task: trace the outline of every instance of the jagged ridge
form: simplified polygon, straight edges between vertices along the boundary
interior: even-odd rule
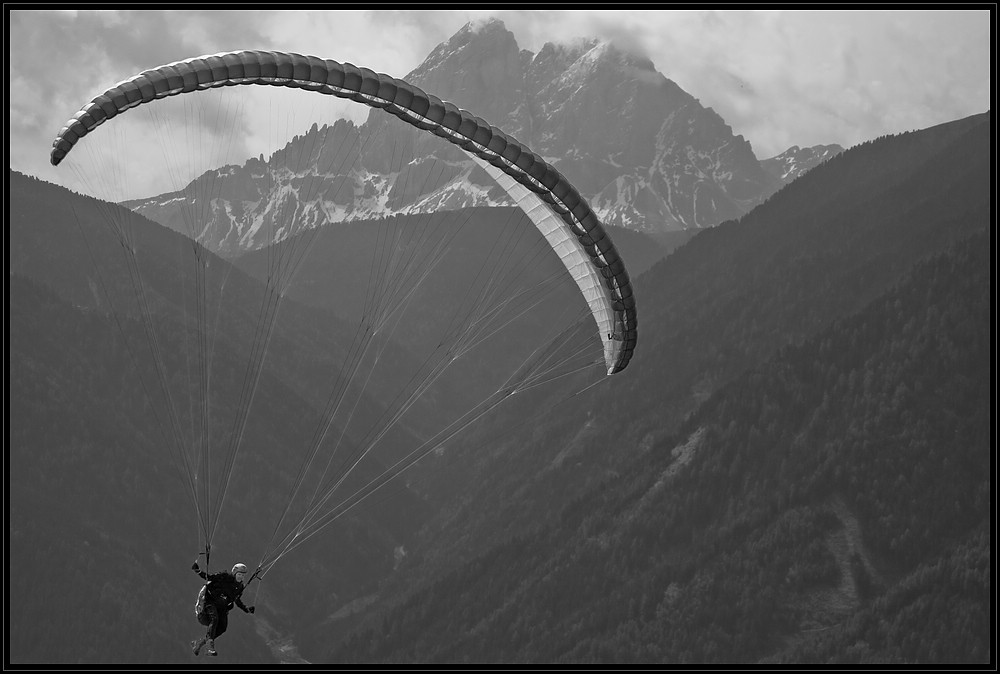
[[[714,112],[657,71],[649,60],[631,55],[607,42],[583,39],[568,45],[547,44],[536,54],[519,48],[514,37],[499,20],[470,24],[433,50],[426,60],[404,79],[495,124],[542,155],[577,186],[606,224],[651,232],[707,227],[742,215],[784,184],[760,165],[748,141],[738,135]],[[225,255],[260,248],[304,229],[327,223],[406,213],[510,204],[505,195],[458,149],[374,110],[360,127],[345,120],[311,128],[269,159],[252,159],[242,166],[228,166],[198,179],[219,184],[210,209],[214,238],[202,242]],[[182,198],[191,199],[196,192],[190,185],[183,193],[166,194],[128,204],[145,216],[178,229]]]

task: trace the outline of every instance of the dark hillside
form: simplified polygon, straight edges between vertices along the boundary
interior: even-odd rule
[[[137,277],[130,272],[121,244],[108,224],[108,212],[125,213],[123,209],[10,170],[8,177],[9,194],[8,247],[9,269],[46,285],[75,306],[91,308],[115,315],[139,317],[133,285]],[[132,213],[127,220],[136,254],[139,280],[150,299],[153,314],[193,327],[193,287],[195,248],[205,261],[204,286],[208,288],[209,326],[229,341],[216,348],[246,355],[250,350],[266,295],[264,285],[217,256],[194,246],[189,239]],[[342,363],[354,328],[330,314],[283,299],[268,354],[275,359],[275,369],[284,372],[286,381],[314,400],[328,389],[328,373]],[[402,360],[407,357],[400,350],[390,347],[385,358]],[[372,387],[377,391],[382,383],[377,377]]]
[[[902,279],[915,263],[988,226],[990,220],[990,116],[981,115],[969,120],[888,138],[850,149],[789,185],[741,221],[724,224],[701,233],[635,280],[640,342],[631,366],[583,399],[574,399],[544,424],[532,419],[529,433],[519,433],[490,450],[459,453],[446,465],[427,470],[446,484],[469,480],[466,506],[440,535],[490,546],[501,536],[515,535],[550,518],[600,480],[616,474],[670,433],[716,390],[787,345],[799,344],[840,318],[852,315]],[[485,429],[468,444],[489,447],[491,437],[507,434]],[[433,556],[450,546],[437,539],[425,553]],[[517,427],[517,418],[507,417],[497,428]],[[445,553],[439,563],[449,565],[454,561]]]
[[[714,393],[672,436],[653,445],[643,459],[566,508],[552,525],[497,546],[382,614],[379,631],[362,633],[329,654],[334,660],[396,662],[735,663],[760,661],[854,663],[984,663],[990,661],[991,469],[989,360],[991,351],[988,234],[981,232],[919,265],[898,285],[862,309],[754,367]]]
[[[190,616],[198,581],[188,569],[198,549],[197,520],[163,426],[164,404],[153,373],[146,332],[129,300],[132,290],[116,246],[99,223],[94,201],[11,171],[9,218],[9,502],[13,566],[51,579],[41,588],[12,583],[9,602],[15,615],[51,617],[12,622],[11,637],[14,662],[71,662],[62,654],[74,654],[72,662],[172,662],[189,658],[186,645],[200,628]],[[278,349],[263,369],[227,497],[212,567],[229,564],[234,554],[255,565],[282,511],[312,428],[319,424],[318,399],[341,356],[336,352],[341,325],[330,315],[287,302],[271,344]],[[289,616],[307,616],[317,595],[349,601],[375,584],[394,565],[394,549],[406,542],[427,512],[428,504],[402,487],[353,512],[315,539],[311,547],[293,553],[269,575],[260,600],[276,631],[286,630]],[[152,325],[175,393],[186,383],[180,376],[191,357],[196,327],[184,306],[185,270],[171,255],[184,241],[152,223],[137,223],[138,245],[147,264],[142,277],[153,300]],[[220,261],[212,269],[225,279],[229,302],[214,328],[212,434],[226,440],[246,368],[246,351],[262,292],[255,282]],[[151,569],[157,569],[156,593],[174,603],[151,611],[177,620],[164,629],[144,617],[147,608],[128,599],[143,594]],[[102,607],[102,621],[81,622],[80,612],[52,610],[60,605]],[[19,629],[40,621],[63,636],[58,650],[48,644],[51,634]],[[313,569],[320,581],[306,585],[296,582],[295,566]],[[358,467],[357,479],[369,479],[383,469],[375,462]],[[263,660],[260,643],[245,646],[247,662]],[[133,630],[133,647],[106,648]],[[66,560],[90,559],[70,573],[65,573]],[[360,405],[358,416],[377,414],[378,407]],[[231,642],[254,638],[252,628]],[[414,444],[400,431],[400,443]]]
[[[669,302],[644,302],[643,322],[654,340],[643,351],[644,372],[652,373],[668,387],[668,414],[676,420],[714,388],[756,360],[787,343],[800,341],[836,318],[857,311],[906,273],[914,262],[943,249],[985,225],[990,216],[990,117],[983,117],[885,139],[850,149],[794,182],[738,222],[731,222],[701,233],[668,260],[661,262],[638,282],[637,294],[667,293]]]
[[[329,224],[322,227],[308,246],[308,253],[288,294],[301,303],[328,309],[352,326],[360,323],[366,311],[367,292],[388,242],[398,241],[397,247],[424,259],[420,264],[427,266],[436,245],[447,241],[446,253],[419,284],[401,325],[406,327],[398,342],[417,361],[435,348],[462,309],[472,283],[499,258],[510,262],[500,270],[517,275],[500,296],[513,297],[518,290],[527,290],[527,299],[519,299],[515,307],[535,302],[544,280],[562,276],[565,280],[551,296],[539,296],[540,305],[529,310],[482,349],[454,364],[447,380],[451,387],[436,386],[437,407],[462,409],[462,400],[480,398],[513,372],[523,359],[558,322],[567,307],[579,307],[580,312],[587,311],[578,291],[569,279],[558,258],[525,214],[518,208],[472,208],[459,211],[391,217],[379,220]],[[611,228],[610,233],[633,278],[654,264],[668,252],[648,235],[621,228]],[[242,270],[261,281],[267,278],[269,260],[301,245],[299,240],[310,233],[240,257],[235,263]],[[439,425],[432,405],[418,415],[427,419],[426,429]]]

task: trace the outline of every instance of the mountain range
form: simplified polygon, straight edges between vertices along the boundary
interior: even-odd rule
[[[749,142],[733,132],[721,117],[657,71],[648,59],[636,57],[607,42],[583,39],[569,45],[546,43],[537,54],[519,48],[514,37],[498,19],[467,26],[432,51],[404,80],[472,112],[523,142],[562,172],[585,196],[605,224],[656,234],[704,228],[743,215],[787,182],[836,153],[840,146],[796,147],[770,160],[758,161]],[[312,124],[272,156],[253,158],[205,173],[183,190],[128,202],[129,207],[164,225],[184,232],[183,212],[199,199],[212,201],[202,208],[216,221],[209,230],[226,233],[224,240],[202,242],[229,257],[323,223],[511,204],[466,154],[440,139],[418,132],[375,109],[360,127],[347,120]],[[276,232],[264,225],[276,207],[294,215],[293,224]]]

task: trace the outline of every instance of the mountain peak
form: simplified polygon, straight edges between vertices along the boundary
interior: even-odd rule
[[[803,148],[797,145],[793,145],[779,155],[762,161],[761,166],[770,174],[785,184],[789,183],[818,165],[843,152],[844,148],[837,144],[819,145]]]
[[[405,78],[409,82],[442,99],[469,110],[517,137],[523,137],[531,126],[528,118],[519,48],[513,34],[497,18],[468,23],[447,41],[437,46],[425,60]]]
[[[519,50],[513,34],[507,30],[502,21],[492,18],[484,20],[470,21],[446,41],[439,44],[416,69],[407,74],[405,79],[444,99],[449,100],[461,106],[460,102],[448,97],[448,82],[451,70],[458,69],[467,71],[482,66],[482,60],[492,56],[507,59],[512,51],[516,56]]]
[[[480,19],[474,19],[465,24],[457,33],[469,32],[478,34],[486,31],[497,30],[508,32],[503,21],[496,17],[488,17]]]
[[[501,20],[491,17],[487,19],[474,20],[467,23],[448,40],[438,45],[426,59],[425,63],[434,61],[438,58],[445,57],[454,52],[473,44],[479,49],[489,49],[496,45],[503,45],[508,42],[517,45],[513,35]]]
[[[644,70],[655,71],[655,67],[650,59],[627,48],[620,46],[616,41],[602,40],[597,42],[588,55],[588,57],[597,60],[605,60],[616,63],[624,67],[638,68]]]

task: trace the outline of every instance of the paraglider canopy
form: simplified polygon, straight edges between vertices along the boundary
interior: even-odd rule
[[[266,85],[299,88],[348,99],[383,110],[458,145],[477,159],[528,215],[555,250],[587,300],[604,343],[608,375],[624,370],[631,358],[637,339],[635,303],[630,280],[621,257],[595,213],[572,185],[556,169],[524,145],[478,117],[401,80],[347,63],[287,52],[235,51],[184,60],[147,70],[108,89],[78,111],[56,135],[50,155],[51,164],[58,165],[80,139],[111,118],[134,107],[162,98],[217,87],[237,85]]]

